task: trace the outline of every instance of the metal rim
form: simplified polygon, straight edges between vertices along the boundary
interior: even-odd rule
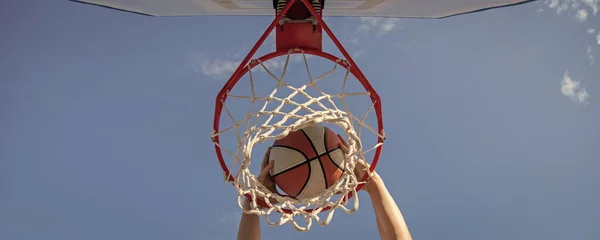
[[[260,64],[260,62],[264,62],[274,58],[290,54],[308,54],[324,58],[334,62],[339,65],[349,70],[352,75],[357,78],[362,85],[371,95],[371,100],[375,106],[374,108],[378,122],[378,131],[379,135],[384,136],[382,120],[381,103],[379,97],[371,86],[368,81],[356,66],[351,66],[348,62],[328,53],[321,51],[309,49],[304,50],[300,49],[293,49],[289,51],[278,51],[267,54],[258,58],[254,61],[250,61],[247,66],[242,68],[235,72],[219,93],[216,98],[214,119],[213,130],[215,133],[219,131],[220,120],[224,102],[227,100],[227,93],[232,90],[239,80],[252,69]],[[221,167],[228,181],[233,183],[234,179],[230,172],[224,159],[222,151],[219,146],[220,142],[218,135],[213,138],[216,154]],[[382,148],[382,145],[376,147],[376,151],[371,163],[369,171],[373,172],[377,165]],[[261,206],[266,208],[270,208],[264,201],[257,199],[257,203]],[[351,199],[353,195],[351,191],[346,196],[347,200]],[[365,185],[360,183],[356,188],[357,192]],[[385,140],[381,137],[378,137],[378,143],[381,143]],[[286,213],[291,213],[291,209],[282,209]],[[321,211],[326,211],[332,208],[328,206]],[[244,195],[249,199],[251,199],[250,193]],[[365,181],[368,177],[366,174],[361,181]],[[315,209],[307,209],[306,212],[311,212]]]

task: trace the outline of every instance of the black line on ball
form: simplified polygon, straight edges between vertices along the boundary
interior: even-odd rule
[[[321,167],[321,169],[323,173],[325,183],[325,187],[326,189],[329,188],[328,182],[327,179],[327,175],[324,168],[323,163],[320,157],[322,157],[317,153],[319,159],[319,163]],[[327,145],[327,128],[325,127],[323,127],[323,142],[325,150],[326,150],[325,154],[331,158],[329,155]],[[316,149],[315,150],[316,152]]]
[[[306,138],[310,144],[318,160],[319,155],[318,150],[317,152],[316,148],[308,135],[303,129],[300,130]],[[303,186],[297,195],[297,196],[301,194],[310,180],[311,175],[311,171],[310,158],[307,162],[309,170],[309,174]],[[326,176],[325,176],[322,164],[320,164],[322,169],[325,180],[327,182]]]
[[[272,148],[284,148],[292,150],[298,152],[304,156],[305,160],[305,161],[302,162],[283,171],[273,175],[271,175],[271,177],[275,177],[284,173],[290,171],[299,167],[302,165],[307,163],[311,161],[307,159],[309,158],[303,153],[303,152],[298,149],[289,146],[281,145],[273,145]]]

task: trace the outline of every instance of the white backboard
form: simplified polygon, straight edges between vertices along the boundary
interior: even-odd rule
[[[440,18],[483,10],[531,2],[536,0],[325,0],[324,16],[358,16],[412,18]],[[179,16],[202,15],[274,15],[273,4],[272,0],[71,0],[75,2],[85,3],[120,10],[154,16]]]

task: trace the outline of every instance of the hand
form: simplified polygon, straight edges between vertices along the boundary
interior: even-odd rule
[[[363,181],[364,176],[369,172],[369,164],[364,161],[359,159],[357,162],[353,171],[358,181]],[[338,137],[339,137],[341,141],[339,146],[345,154],[349,154],[349,146],[345,139],[339,134],[338,133]],[[369,187],[372,180],[370,176],[366,181],[361,190],[366,190],[364,191],[369,192]],[[376,177],[377,173],[373,172],[373,177]]]
[[[261,171],[259,175],[257,176],[257,180],[262,184],[270,191],[275,194],[279,194],[275,183],[273,179],[270,174],[270,171],[273,166],[273,160],[269,161],[269,157],[271,149],[271,147],[269,147],[266,152],[262,162],[261,165]],[[271,203],[276,203],[277,201],[273,198],[269,199]]]

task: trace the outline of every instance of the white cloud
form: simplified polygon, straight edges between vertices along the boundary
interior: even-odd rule
[[[359,58],[362,56],[363,56],[364,52],[364,50],[359,50],[353,53],[354,58],[358,59]]]
[[[361,23],[356,30],[357,33],[363,33],[368,34],[371,29],[375,29],[375,33],[378,38],[389,33],[397,28],[399,23],[399,19],[395,18],[388,18],[366,17],[361,17],[360,19]]]
[[[593,14],[594,15],[598,14],[599,10],[600,2],[600,0],[583,0],[584,3],[592,10]]]
[[[573,18],[582,24],[588,25],[587,30],[586,29],[587,34],[595,34],[598,22],[597,20],[600,6],[600,0],[545,0],[542,4],[548,8],[553,10],[559,15],[564,13],[568,16]],[[591,65],[595,64],[594,63],[593,46],[588,46],[586,50],[586,55]],[[596,37],[595,42],[600,46],[600,31]]]
[[[190,56],[191,67],[195,72],[199,72],[206,76],[221,77],[225,77],[225,76],[233,73],[240,63],[240,61],[227,60],[215,59],[210,59],[202,55],[194,55]]]
[[[587,21],[588,15],[587,10],[585,9],[579,9],[575,15],[575,18],[581,23],[583,23]]]
[[[571,0],[547,0],[544,2],[550,9],[554,9],[555,10],[557,14],[562,14],[560,13],[564,12],[568,11],[570,7],[569,7]]]
[[[221,216],[219,218],[219,222],[226,224],[238,224],[240,221],[242,214],[241,212],[223,212]]]
[[[594,17],[599,13],[600,0],[546,0],[542,3],[549,8],[554,10],[558,14],[566,13],[570,15],[573,14],[578,21],[582,22],[586,22],[590,16],[588,10],[589,10]]]
[[[563,95],[576,102],[577,103],[587,103],[587,100],[590,96],[587,92],[585,88],[581,87],[579,81],[572,80],[567,70],[565,73],[561,82],[561,91]]]
[[[590,46],[588,46],[586,50],[586,53],[588,57],[588,59],[590,63],[590,65],[593,65],[595,62],[595,58],[593,54],[592,53],[592,47]]]
[[[396,24],[398,20],[398,19],[389,18],[381,24],[379,28],[379,34],[386,34],[390,32],[396,28]]]
[[[276,30],[274,30],[270,32],[267,38],[263,44],[269,46],[269,51],[272,52],[276,51]]]
[[[359,19],[360,21],[354,30],[350,37],[349,41],[353,44],[357,45],[360,44],[363,39],[367,37],[369,38],[373,36],[378,38],[382,37],[395,30],[400,28],[400,20],[396,18],[390,18],[368,17],[360,17]]]
[[[201,73],[206,76],[214,77],[219,78],[229,77],[237,68],[241,62],[240,60],[224,59],[211,59],[201,54],[197,55],[190,55],[190,65],[193,71]],[[271,71],[275,71],[283,68],[285,64],[285,56],[279,58],[268,60],[270,61],[263,62],[264,68],[260,65],[255,67],[254,70],[259,70],[264,72],[265,68]],[[299,54],[295,54],[290,57],[290,62],[299,62],[304,61],[303,56]],[[307,54],[305,58],[309,59],[313,56]]]

